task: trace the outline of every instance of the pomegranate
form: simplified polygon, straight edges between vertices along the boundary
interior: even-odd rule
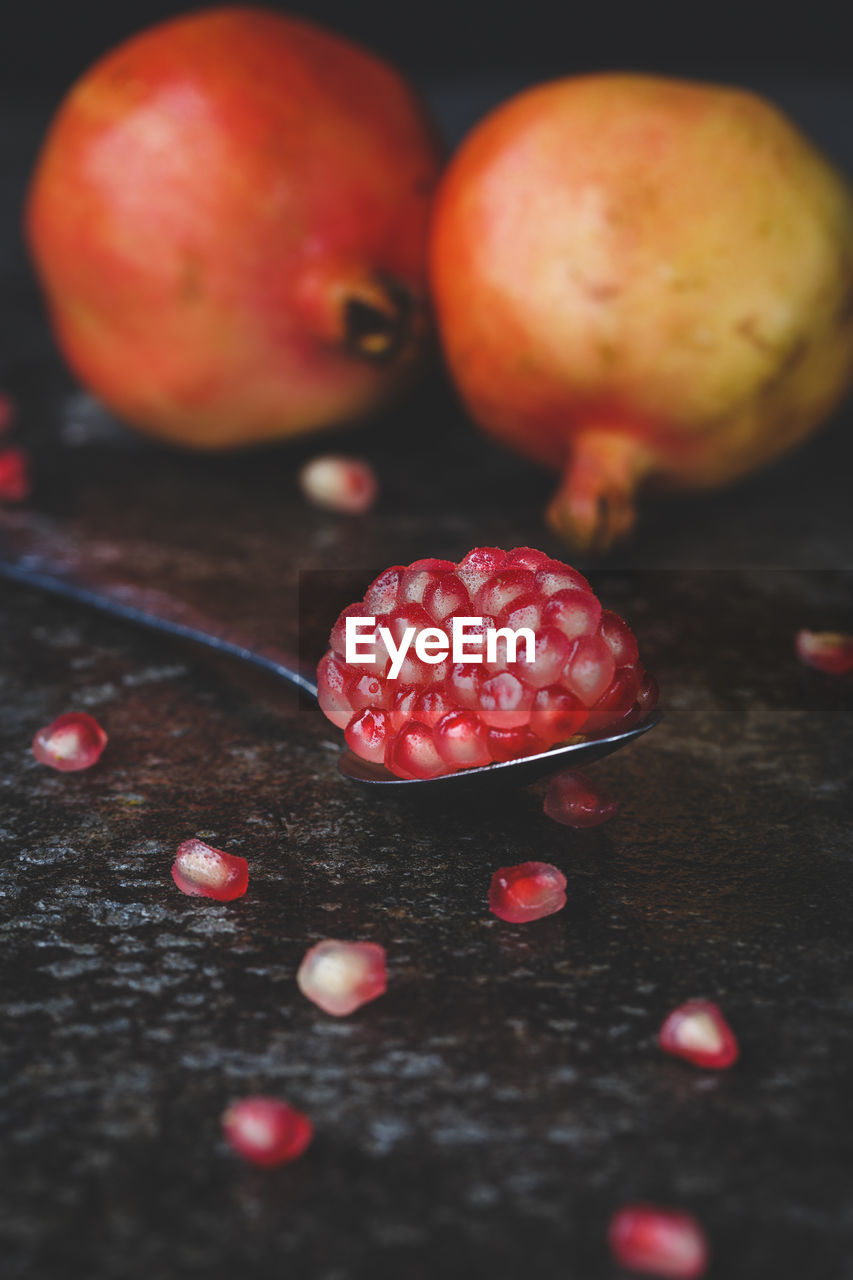
[[[564,477],[548,513],[553,528],[578,546],[602,550],[634,526],[634,493],[644,480],[682,488],[713,487],[766,462],[814,430],[844,394],[853,372],[853,198],[845,181],[780,112],[756,95],[733,89],[640,75],[598,73],[545,84],[514,97],[477,125],[451,163],[437,196],[431,247],[431,275],[440,334],[454,378],[473,417],[499,440],[559,470]]]
[[[254,8],[225,7],[192,13],[147,29],[106,55],[72,88],[52,124],[32,181],[26,214],[26,232],[48,301],[57,340],[77,376],[124,420],[171,442],[205,448],[240,445],[320,427],[368,412],[407,380],[423,347],[426,224],[440,160],[431,127],[407,83],[377,58],[307,22]]]
[[[426,778],[539,753],[578,734],[631,725],[651,712],[657,700],[657,684],[644,672],[634,635],[618,615],[604,609],[579,571],[532,548],[474,548],[458,563],[430,558],[388,568],[368,586],[363,600],[342,611],[330,633],[329,648],[318,665],[319,705],[327,717],[344,732],[347,745],[357,755],[404,778]]]

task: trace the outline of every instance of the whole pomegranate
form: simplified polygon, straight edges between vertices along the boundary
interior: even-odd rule
[[[368,412],[401,384],[415,364],[425,336],[426,225],[440,161],[431,126],[404,80],[375,57],[308,23],[255,8],[218,8],[174,19],[145,31],[109,53],[73,87],[52,124],[32,181],[25,228],[47,297],[59,345],[79,378],[123,419],[167,440],[199,447],[230,446],[305,431]]]
[[[749,92],[639,75],[599,74],[561,80],[524,92],[493,112],[466,139],[442,181],[435,210],[430,269],[440,332],[453,375],[473,417],[507,444],[564,472],[548,515],[553,527],[578,545],[602,549],[633,527],[635,489],[648,478],[691,489],[715,486],[765,462],[808,434],[842,397],[853,371],[853,198],[844,180],[774,107]]]

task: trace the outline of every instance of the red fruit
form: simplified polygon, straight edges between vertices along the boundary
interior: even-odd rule
[[[549,916],[561,910],[566,904],[566,878],[557,868],[549,864],[533,861],[498,870],[492,878],[489,894],[489,906],[491,911],[500,918],[511,923],[527,923]]]
[[[426,333],[425,237],[439,161],[433,131],[408,84],[380,59],[305,21],[252,7],[221,7],[171,19],[137,35],[107,54],[75,84],[53,121],[31,185],[26,218],[28,240],[48,299],[57,340],[77,376],[124,420],[167,440],[201,448],[229,447],[305,431],[367,413],[407,381],[423,350]]]
[[[267,1097],[251,1097],[233,1103],[222,1116],[222,1125],[225,1138],[231,1147],[246,1160],[261,1167],[269,1168],[293,1161],[301,1155],[311,1142],[314,1129],[309,1118],[283,1101]]]
[[[364,514],[372,507],[378,494],[378,483],[372,467],[364,460],[327,455],[316,458],[302,468],[299,479],[303,493],[314,505],[347,514]]]
[[[80,771],[90,768],[98,762],[108,741],[107,735],[94,718],[87,713],[74,712],[61,715],[49,725],[39,730],[32,741],[32,751],[38,761],[59,771]]]
[[[208,897],[221,901],[231,901],[244,895],[248,887],[248,864],[245,859],[214,848],[197,839],[190,839],[180,844],[172,870],[172,876],[178,888],[187,895]]]
[[[618,803],[597,787],[585,774],[578,772],[566,772],[556,776],[550,783],[544,802],[544,812],[552,819],[564,825],[577,828],[586,828],[602,824],[611,818],[618,809]]]
[[[639,1273],[676,1280],[697,1280],[706,1273],[709,1260],[709,1248],[703,1229],[693,1216],[681,1210],[667,1209],[645,1204],[627,1205],[616,1212],[610,1222],[608,1236],[611,1252],[619,1265]]]
[[[15,503],[25,501],[30,495],[31,487],[29,457],[25,450],[17,447],[0,448],[0,502]]]
[[[830,674],[841,675],[853,670],[853,635],[833,632],[824,632],[820,633],[801,629],[797,634],[795,644],[797,655],[803,663]]]
[[[659,1034],[659,1044],[663,1050],[703,1068],[724,1069],[732,1065],[739,1056],[738,1042],[716,1003],[699,1000],[691,1000],[680,1006],[669,1014],[662,1025]]]
[[[632,529],[636,490],[651,478],[686,489],[710,488],[757,467],[802,439],[825,418],[849,386],[853,372],[853,281],[847,267],[853,252],[853,199],[846,181],[769,102],[735,89],[639,75],[603,74],[571,77],[532,87],[498,107],[475,127],[455,154],[441,182],[431,227],[431,279],[438,326],[452,375],[474,419],[503,443],[557,470],[564,478],[548,512],[551,527],[577,545],[604,548]]]
[[[330,720],[345,731],[348,745],[357,754],[406,778],[425,778],[541,752],[581,733],[626,726],[653,709],[657,689],[640,664],[636,642],[625,622],[602,607],[578,571],[531,549],[477,548],[457,563],[426,559],[386,570],[367,589],[364,600],[343,610],[332,629],[329,649],[318,666],[319,704]],[[464,623],[466,630],[462,661],[454,660],[453,630]],[[358,628],[358,649],[346,661],[348,628]],[[533,638],[529,663],[526,634]]]
[[[337,1016],[346,1016],[364,1004],[384,994],[387,988],[386,953],[381,945],[368,942],[347,942],[336,940],[325,940],[310,948],[303,958],[297,974],[297,983],[303,994],[327,1013]]]

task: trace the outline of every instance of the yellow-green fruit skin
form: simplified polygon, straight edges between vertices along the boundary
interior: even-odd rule
[[[488,116],[463,143],[442,182],[433,221],[430,272],[441,338],[456,384],[476,421],[512,446],[564,471],[564,482],[551,509],[551,522],[576,543],[605,545],[632,526],[634,487],[648,478],[691,489],[715,486],[763,464],[809,434],[840,401],[853,376],[853,198],[846,180],[780,112],[761,97],[736,89],[637,75],[608,74],[568,78],[523,92]]]

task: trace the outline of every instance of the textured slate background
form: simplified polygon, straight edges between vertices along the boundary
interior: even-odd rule
[[[608,1280],[615,1275],[602,1241],[609,1212],[628,1197],[689,1206],[708,1225],[718,1280],[853,1276],[850,1073],[853,1044],[850,919],[853,849],[851,684],[800,668],[791,651],[796,628],[851,626],[853,409],[849,406],[806,449],[724,493],[648,505],[635,543],[592,573],[606,602],[629,617],[664,691],[665,722],[643,741],[594,769],[621,800],[621,813],[602,830],[572,833],[541,815],[541,787],[500,799],[425,806],[363,793],[337,775],[338,732],[269,681],[20,588],[0,585],[0,887],[3,909],[0,1057],[3,1183],[0,1213],[4,1276],[41,1280],[295,1275],[300,1280],[455,1277]],[[102,564],[242,623],[260,639],[296,643],[298,570],[315,570],[303,644],[317,644],[340,604],[341,576],[428,554],[457,557],[477,542],[557,548],[539,518],[551,479],[493,448],[468,426],[438,376],[382,421],[329,441],[374,458],[384,486],[376,513],[359,521],[308,511],[295,490],[295,467],[316,445],[298,444],[237,459],[189,459],[127,437],[74,392],[54,355],[14,231],[18,201],[47,107],[15,105],[2,113],[0,374],[22,403],[22,436],[37,456],[37,503],[95,546]],[[349,1020],[330,1020],[298,995],[293,976],[304,949],[322,936],[375,938],[389,948],[390,993]],[[230,1098],[254,1091],[281,1093],[314,1116],[318,1139],[299,1164],[267,1175],[243,1167],[221,1144],[217,1118]],[[683,997],[719,998],[742,1040],[742,1063],[720,1077],[660,1057],[653,1040],[662,1016]],[[532,857],[557,863],[569,879],[566,911],[534,926],[508,926],[488,915],[484,898],[493,869]],[[196,834],[250,859],[250,893],[230,906],[181,897],[168,874],[175,845]],[[98,769],[65,777],[36,766],[26,746],[39,725],[74,706],[95,713],[112,738]],[[801,82],[776,86],[777,95],[852,173],[849,89]],[[435,85],[432,96],[452,137],[513,85],[492,80]]]

